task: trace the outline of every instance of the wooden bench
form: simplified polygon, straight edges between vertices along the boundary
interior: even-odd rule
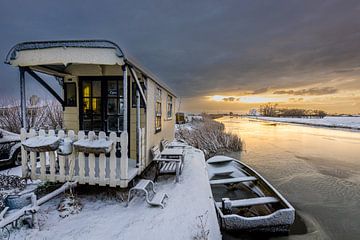
[[[164,207],[164,202],[165,198],[169,198],[168,197],[166,193],[156,193],[155,189],[154,188],[154,182],[150,180],[141,179],[136,185],[136,186],[130,189],[128,197],[127,206],[136,192],[140,192],[144,193],[146,201],[149,205],[156,206]],[[151,191],[152,192],[152,196],[150,196]]]
[[[187,148],[191,148],[190,146],[185,143],[175,142],[169,142],[168,140],[164,139],[160,142],[162,150],[163,150],[167,148],[180,148],[184,149]]]
[[[161,174],[176,174],[176,182],[179,182],[179,175],[181,174],[183,165],[183,156],[179,156],[178,158],[169,158],[169,156],[165,155],[163,155],[160,151],[158,146],[157,145],[150,149],[153,157],[153,161],[156,161],[157,165],[156,170],[154,181],[157,181],[158,176]]]

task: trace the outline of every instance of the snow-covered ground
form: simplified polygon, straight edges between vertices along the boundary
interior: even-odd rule
[[[282,122],[294,123],[312,125],[316,126],[333,127],[345,128],[354,129],[360,130],[360,117],[330,117],[332,116],[321,118],[296,118],[274,117],[265,117],[259,116],[257,117],[250,117],[253,118],[269,121]]]
[[[62,196],[53,199],[41,206],[39,213],[40,225],[40,231],[23,227],[18,230],[11,230],[10,239],[85,239],[89,240],[96,239],[129,239],[133,240],[142,239],[192,239],[203,230],[210,230],[208,239],[222,239],[215,211],[203,153],[193,148],[186,150],[184,169],[178,184],[174,182],[175,176],[160,176],[155,188],[159,193],[166,192],[169,196],[164,209],[149,206],[142,197],[135,197],[126,208],[124,202],[119,202],[113,199],[103,199],[96,195],[79,195],[83,208],[81,212],[65,218],[59,217],[59,213],[56,209]],[[199,228],[199,215],[204,215],[207,221],[205,229]]]

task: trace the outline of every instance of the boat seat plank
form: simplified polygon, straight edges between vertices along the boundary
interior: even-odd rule
[[[247,176],[245,177],[230,178],[215,180],[211,180],[210,183],[212,185],[224,184],[237,183],[244,182],[253,181],[257,180],[257,178],[253,176]]]
[[[267,204],[274,203],[280,202],[279,201],[277,198],[273,197],[259,197],[257,198],[253,198],[237,200],[231,201],[231,206],[234,207],[247,207],[251,206]],[[221,202],[216,202],[217,206],[221,208],[222,204]]]
[[[223,158],[219,159],[211,159],[207,161],[208,164],[221,163],[226,162],[230,162],[234,160],[235,159],[227,158]]]

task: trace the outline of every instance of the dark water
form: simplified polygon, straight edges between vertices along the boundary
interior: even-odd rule
[[[270,181],[291,203],[295,207],[297,215],[295,223],[290,230],[290,234],[285,236],[262,235],[224,234],[224,239],[339,239],[343,240],[350,239],[360,239],[360,132],[355,132],[332,129],[286,124],[275,124],[243,118],[222,118],[217,120],[225,124],[227,131],[239,134],[245,143],[245,150],[241,155],[237,153],[229,154],[233,157],[240,159],[252,167]]]

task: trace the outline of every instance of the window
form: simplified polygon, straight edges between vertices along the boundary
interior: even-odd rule
[[[172,111],[173,107],[173,99],[171,95],[168,95],[167,98],[167,119],[172,119],[173,109]]]
[[[75,107],[77,106],[76,85],[75,83],[65,83],[64,86],[64,90],[65,106],[70,107]]]
[[[162,110],[161,112],[162,106],[162,102],[161,89],[159,88],[157,88],[155,96],[156,100],[155,103],[155,133],[160,132],[161,130],[161,124]]]

